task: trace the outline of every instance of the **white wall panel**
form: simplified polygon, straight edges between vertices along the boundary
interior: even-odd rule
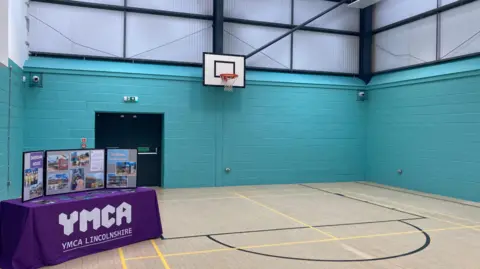
[[[25,44],[28,39],[27,26],[27,22],[25,18],[27,15],[28,9],[26,4],[27,0],[9,0],[9,14],[8,18],[9,22],[8,24],[9,30],[8,46],[9,58],[22,68],[23,68],[24,63],[28,58],[28,46]]]
[[[231,54],[245,55],[264,45],[288,31],[284,29],[247,25],[242,24],[224,23],[224,53]],[[288,36],[246,60],[247,67],[248,66],[289,69],[290,65],[290,36]]]
[[[127,5],[132,7],[136,7],[152,9],[171,11],[178,12],[190,13],[208,15],[213,15],[213,0],[128,0]]]
[[[103,4],[115,5],[119,5],[123,6],[124,4],[124,0],[75,0],[73,1],[82,2],[96,3]]]
[[[317,27],[340,30],[359,31],[359,16],[360,12],[359,9],[354,8],[350,8],[346,5],[342,5],[309,24],[308,26]],[[300,24],[317,15],[335,5],[336,3],[331,1],[313,0],[295,0],[294,5],[294,24]]]
[[[383,0],[375,5],[374,12],[374,29],[379,28],[393,23],[419,14],[435,8],[437,7],[437,0]]]
[[[459,0],[440,0],[440,6],[441,6],[453,3],[454,2],[461,1]]]
[[[171,17],[133,13],[127,13],[127,57],[142,59],[174,61],[191,62],[202,62],[203,56],[203,52],[212,52],[212,22],[204,20],[190,19]]]
[[[467,54],[480,52],[480,1],[476,1],[471,3],[442,13],[441,16],[441,43],[441,58],[449,58]]]
[[[0,68],[8,66],[9,49],[9,10],[8,6],[9,0],[0,0]]]
[[[280,23],[284,23],[291,24],[291,0],[224,0],[224,13],[225,17],[229,17],[252,20],[264,21]]]
[[[430,17],[405,25],[374,35],[374,71],[379,71],[396,68],[433,61],[436,59],[436,16],[430,16]]]
[[[359,63],[359,38],[354,36],[339,35],[306,31],[298,31],[294,33],[293,68],[299,70],[306,70],[351,73],[358,73]]]
[[[123,12],[109,11],[104,10],[42,3],[38,2],[30,2],[29,13],[34,16],[30,16],[30,26],[29,39],[31,51],[104,56],[112,56],[121,57],[123,53]],[[40,22],[39,19],[43,21],[44,23]]]

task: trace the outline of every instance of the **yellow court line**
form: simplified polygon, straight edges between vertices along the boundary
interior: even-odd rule
[[[204,198],[180,199],[166,199],[162,200],[160,199],[156,199],[160,202],[178,202],[199,201],[215,200],[232,199],[239,199],[243,197],[233,196],[227,196],[225,197]],[[319,194],[315,192],[310,192],[312,193],[302,193],[282,194],[276,194],[256,195],[251,195],[248,197],[256,197],[260,198],[265,197],[277,197],[296,196],[317,195]]]
[[[154,240],[151,240],[151,242],[156,251],[158,256],[162,262],[162,263],[164,267],[164,269],[171,269],[166,260],[164,256],[156,244]]]
[[[123,269],[127,269],[126,261],[122,248],[118,248],[118,250],[122,266]]]
[[[302,193],[284,194],[280,194],[262,195],[249,195],[250,198],[254,197],[257,198],[261,198],[266,197],[264,198],[273,197],[279,197],[296,196],[302,196],[313,195],[317,195],[319,194],[314,192],[311,192],[307,193]]]
[[[152,259],[155,258],[159,258],[159,256],[140,256],[138,257],[127,258],[124,260],[128,261],[135,260]]]
[[[159,202],[173,202],[171,201],[178,202],[182,202],[195,201],[212,200],[232,199],[239,199],[239,197],[231,196],[227,196],[229,197],[225,197],[207,198],[202,198],[184,199],[168,199],[162,200],[158,199]]]
[[[433,214],[437,214],[441,215],[455,219],[460,219],[462,218],[458,217],[441,213],[418,207],[407,204],[397,202],[393,201],[387,201],[387,203],[389,202],[393,204],[395,204],[409,208],[408,207],[426,212],[423,213],[419,212],[414,212],[418,214],[424,214],[425,216],[425,213],[429,215],[428,218],[451,224],[457,225],[463,227],[471,227],[467,229],[471,229],[475,231],[480,231],[480,229],[474,228],[470,228],[473,226],[467,226],[463,224],[455,222],[434,217],[431,216],[432,213],[429,214],[428,211],[433,212]],[[350,192],[340,189],[342,192],[347,193],[361,195],[368,197],[375,198],[374,196],[371,196],[360,193]],[[478,224],[478,223],[471,220],[468,220],[474,224]],[[387,206],[389,205],[382,204],[378,204],[383,206]],[[382,202],[386,202],[383,199]],[[466,220],[468,219],[463,219]]]
[[[381,237],[386,237],[403,235],[407,235],[425,232],[437,232],[451,230],[460,230],[480,227],[480,226],[454,227],[442,228],[419,231],[418,230],[414,231],[392,233],[380,234],[364,235],[348,237],[313,240],[305,241],[289,242],[273,244],[256,245],[250,246],[244,246],[232,248],[224,248],[207,250],[199,251],[165,254],[165,257],[184,256],[191,255],[206,254],[218,252],[232,251],[240,249],[251,249],[271,247],[275,247],[296,245],[317,243],[343,241],[359,239],[363,239]]]
[[[248,200],[267,209],[277,214],[296,222],[303,225],[331,238],[338,238],[333,235],[314,227],[301,221],[283,213],[279,211],[261,203],[250,198],[245,196],[238,193],[234,193],[238,196]]]

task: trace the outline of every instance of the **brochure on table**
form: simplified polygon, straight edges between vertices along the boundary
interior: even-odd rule
[[[81,150],[69,150],[47,151],[46,156],[47,165],[46,168],[46,196],[100,189],[105,188],[105,150],[101,149],[83,149]]]
[[[137,184],[137,149],[107,149],[107,165],[106,172],[107,176],[106,181],[106,188],[136,188]]]
[[[22,200],[23,202],[38,198],[43,197],[44,193],[44,182],[43,178],[44,172],[44,162],[45,156],[43,151],[37,151],[33,152],[23,152],[22,187]]]

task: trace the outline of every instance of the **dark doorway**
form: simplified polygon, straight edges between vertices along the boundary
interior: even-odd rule
[[[162,186],[162,150],[163,128],[163,114],[121,113],[96,113],[95,118],[95,142],[96,148],[121,148],[138,149],[138,161],[137,182],[138,186]]]

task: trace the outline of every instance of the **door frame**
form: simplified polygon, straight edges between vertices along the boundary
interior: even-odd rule
[[[145,112],[135,112],[127,111],[129,112],[110,111],[106,111],[103,110],[99,111],[94,111],[94,116],[93,114],[94,120],[94,142],[95,140],[94,148],[96,148],[96,114],[99,113],[117,114],[140,115],[144,114],[151,115],[160,115],[161,117],[161,125],[162,129],[161,138],[161,152],[157,153],[160,154],[161,161],[160,165],[161,169],[160,177],[161,176],[160,186],[158,187],[164,188],[164,170],[164,159],[165,153],[164,155],[165,141],[165,112],[151,112],[153,113]]]

